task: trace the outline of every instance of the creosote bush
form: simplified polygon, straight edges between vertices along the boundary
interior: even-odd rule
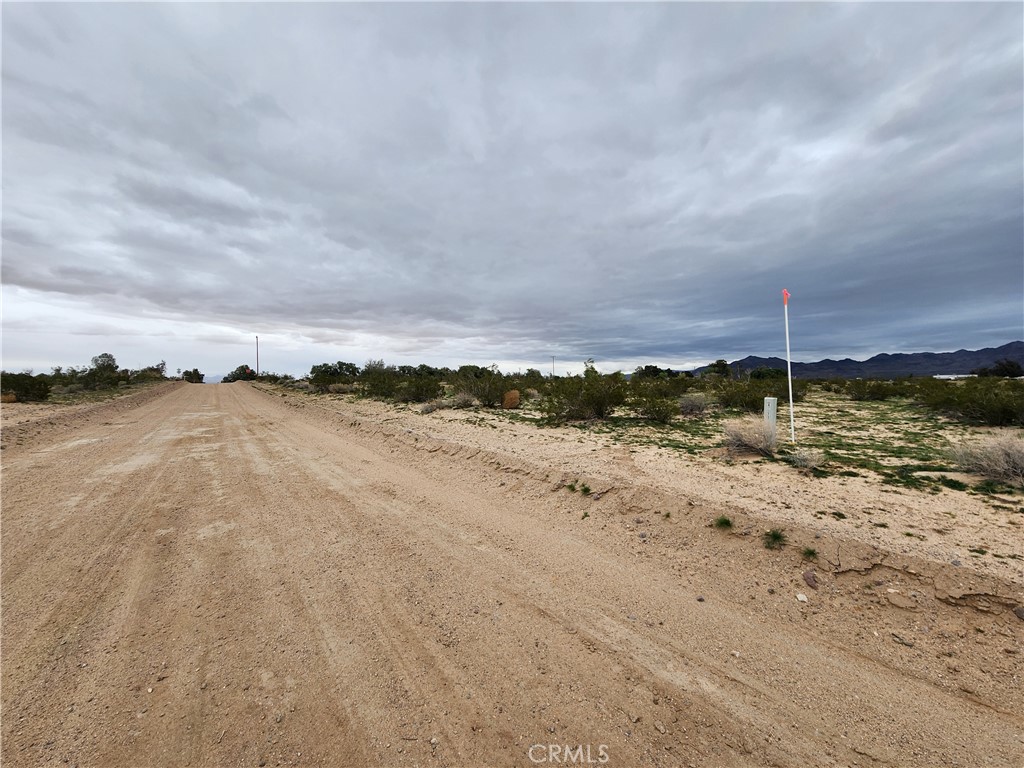
[[[553,379],[549,385],[547,394],[542,403],[542,409],[549,419],[554,422],[594,419],[606,419],[626,401],[627,389],[625,379],[621,372],[604,375],[595,368],[593,359],[585,362],[585,370],[583,376],[571,376]]]
[[[769,457],[774,455],[778,446],[777,431],[765,422],[763,418],[755,416],[749,416],[744,418],[727,422],[723,425],[723,430],[726,447],[731,450],[750,450]]]
[[[992,426],[1024,426],[1024,381],[990,377],[955,381],[945,381],[933,379],[922,379],[916,383],[916,388],[913,394],[914,399],[931,409],[964,421]]]
[[[725,408],[736,408],[758,413],[762,411],[765,397],[777,397],[780,403],[788,401],[788,381],[775,379],[742,381],[723,379],[715,383],[713,391],[720,405]],[[793,402],[800,402],[806,397],[808,386],[807,381],[795,380],[793,384]]]

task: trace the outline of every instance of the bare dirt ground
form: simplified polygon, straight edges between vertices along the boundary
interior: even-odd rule
[[[373,403],[308,397],[236,385],[170,385],[104,405],[10,421],[5,405],[2,462],[2,758],[3,766],[532,766],[577,762],[615,766],[1024,766],[1024,622],[1012,612],[1024,602],[1019,560],[950,557],[991,527],[1006,554],[1021,553],[1019,529],[967,495],[886,494],[863,478],[805,478],[785,467],[735,464],[619,445],[573,430],[548,430],[457,414],[423,416]],[[820,504],[858,516],[874,508],[896,517],[892,530],[813,517]],[[933,514],[950,530],[938,543],[900,536],[899,527]],[[790,538],[784,550],[765,550],[759,536],[778,524]],[[708,525],[721,513],[734,519],[731,533]],[[589,497],[565,488],[574,479],[592,487]],[[804,546],[820,553],[815,564],[800,558]]]

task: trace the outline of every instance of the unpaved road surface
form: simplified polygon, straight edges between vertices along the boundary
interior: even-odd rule
[[[1024,765],[1024,623],[1013,614],[1021,586],[923,559],[899,558],[791,526],[792,545],[777,553],[762,548],[756,519],[703,502],[699,487],[688,497],[625,485],[628,474],[592,478],[592,498],[565,490],[563,474],[505,446],[489,452],[390,423],[383,407],[358,412],[237,384],[169,386],[132,404],[21,431],[4,443],[2,484],[2,766],[519,766],[569,764],[569,759],[613,766]],[[707,523],[722,511],[736,515],[736,531],[718,532]],[[799,546],[809,541],[831,562],[802,562]],[[817,590],[802,577],[813,569]]]

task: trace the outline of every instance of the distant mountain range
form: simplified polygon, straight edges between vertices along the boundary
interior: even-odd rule
[[[1015,341],[999,347],[943,353],[914,353],[880,354],[860,362],[849,358],[838,360],[827,359],[811,363],[792,363],[793,378],[871,378],[909,376],[932,376],[938,374],[966,374],[981,367],[990,366],[999,360],[1010,359],[1024,365],[1024,341]],[[750,371],[760,367],[786,369],[786,361],[782,358],[749,356],[731,363],[731,367],[739,366],[744,371]],[[705,367],[696,369],[695,374],[703,371]]]

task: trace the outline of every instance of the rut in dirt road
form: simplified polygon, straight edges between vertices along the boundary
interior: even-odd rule
[[[502,485],[480,465],[419,451],[413,461],[407,447],[287,404],[246,384],[183,386],[101,423],[89,423],[3,452],[2,758],[4,766],[74,765],[129,766],[328,765],[335,766],[528,766],[552,761],[553,745],[616,766],[1022,764],[1024,719],[1003,703],[959,696],[862,653],[855,645],[754,614],[708,582],[699,604],[662,564],[619,549],[597,529],[584,533],[550,512],[542,484],[527,477]]]

